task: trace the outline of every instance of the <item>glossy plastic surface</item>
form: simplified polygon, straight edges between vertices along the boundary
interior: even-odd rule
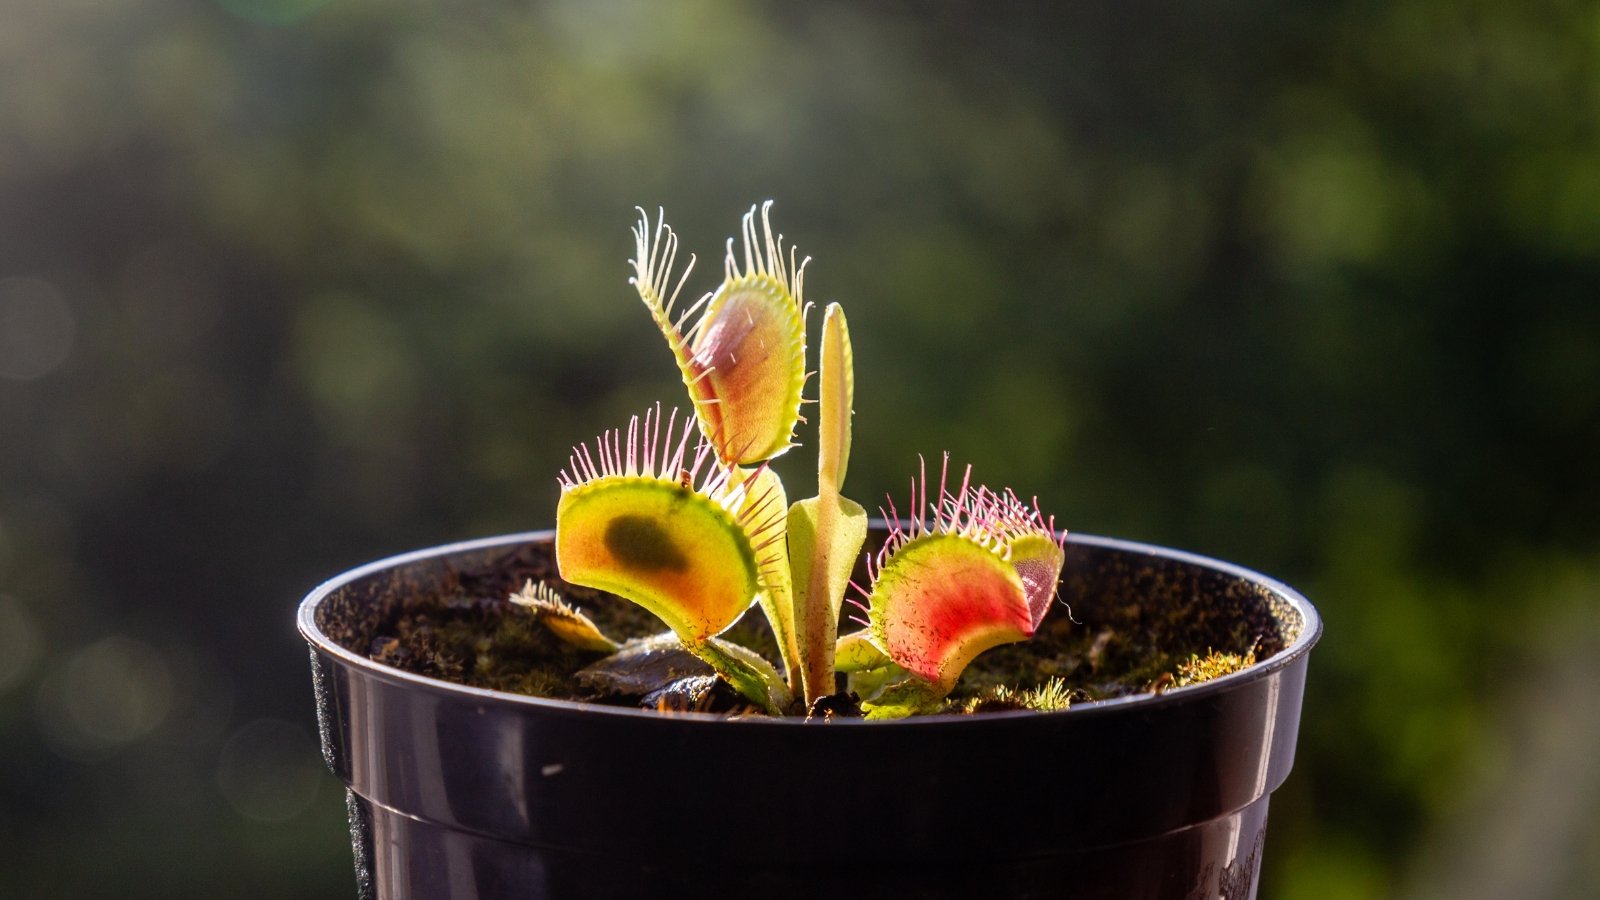
[[[435,898],[745,896],[1170,898],[1254,898],[1270,793],[1286,779],[1292,763],[1308,654],[1321,626],[1310,604],[1288,588],[1237,567],[1161,548],[1074,536],[1067,568],[1136,582],[1153,572],[1223,589],[1256,591],[1289,621],[1293,638],[1283,650],[1248,670],[1195,687],[1074,708],[1062,713],[923,718],[883,723],[751,719],[734,721],[542,700],[456,686],[379,666],[330,642],[316,625],[319,605],[337,592],[345,602],[371,602],[444,569],[485,564],[508,545],[550,537],[544,532],[447,547],[375,563],[321,586],[301,607],[300,628],[309,641],[325,757],[348,787],[360,891],[365,898]]]

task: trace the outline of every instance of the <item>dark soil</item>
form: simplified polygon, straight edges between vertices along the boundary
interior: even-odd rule
[[[1032,641],[991,649],[969,667],[951,700],[950,711],[1031,708],[1018,697],[1036,689],[1078,703],[1184,686],[1235,670],[1278,651],[1292,640],[1299,626],[1298,616],[1252,583],[1187,566],[1116,554],[1075,553],[1072,544],[1058,602]],[[613,681],[578,677],[581,670],[604,656],[561,643],[525,609],[506,599],[528,580],[547,581],[615,640],[643,638],[664,630],[650,614],[609,594],[566,584],[556,577],[547,544],[526,544],[467,559],[476,565],[412,573],[402,568],[381,583],[354,585],[330,597],[319,612],[319,626],[347,649],[403,671],[477,687],[552,698],[677,710],[748,712],[735,695],[705,681],[703,664],[685,654],[664,692],[618,694]],[[757,607],[722,637],[753,648],[777,664],[776,646]],[[828,712],[847,714],[849,699],[841,694]]]

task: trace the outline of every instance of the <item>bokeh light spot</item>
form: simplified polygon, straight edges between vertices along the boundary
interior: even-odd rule
[[[76,331],[76,319],[65,299],[53,285],[42,280],[29,278],[7,278],[0,281],[0,378],[28,382],[48,374],[60,366],[69,357]]]
[[[236,731],[223,747],[218,763],[217,782],[223,795],[240,816],[253,821],[269,823],[285,822],[299,815],[313,803],[324,775],[321,756],[315,743],[303,727],[283,720],[265,718],[250,722]]]
[[[42,654],[43,640],[42,632],[32,614],[19,600],[8,595],[0,595],[0,693],[7,691],[22,680]]]
[[[92,757],[144,737],[161,725],[171,710],[174,693],[173,675],[164,657],[150,645],[129,636],[113,635],[84,648],[44,678],[39,695],[39,712],[42,729],[59,751],[72,758]]]

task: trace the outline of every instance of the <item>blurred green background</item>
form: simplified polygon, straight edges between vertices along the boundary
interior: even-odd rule
[[[316,757],[309,674],[291,613],[306,589],[355,563],[424,545],[550,525],[566,448],[680,388],[670,358],[626,283],[633,205],[662,206],[702,264],[690,290],[710,289],[741,211],[770,196],[779,227],[813,257],[806,293],[850,310],[859,381],[851,493],[864,501],[901,488],[918,454],[950,450],[986,480],[1034,493],[1072,529],[1176,545],[1267,571],[1303,589],[1324,611],[1328,632],[1314,655],[1296,773],[1273,801],[1263,898],[1594,897],[1600,885],[1600,514],[1600,7],[1580,2],[961,4],[530,2],[401,4],[356,0],[9,0],[0,34],[0,897],[351,897],[341,790]],[[1072,760],[1051,760],[1035,777],[1071,777]]]

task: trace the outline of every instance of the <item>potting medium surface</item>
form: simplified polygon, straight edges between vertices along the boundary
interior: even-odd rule
[[[967,670],[943,711],[979,713],[1015,710],[1046,702],[1051,708],[1178,689],[1249,667],[1292,644],[1305,625],[1299,613],[1262,584],[1213,570],[1157,558],[1075,553],[1071,543],[1057,601],[1031,641],[1000,646],[980,656]],[[664,627],[645,610],[612,595],[564,583],[557,576],[548,541],[507,545],[469,568],[453,565],[384,592],[381,603],[357,603],[334,592],[318,612],[318,627],[345,650],[401,671],[474,687],[547,698],[636,707],[744,715],[754,712],[688,653],[655,654],[635,669],[608,670],[601,654],[562,643],[528,611],[507,599],[528,581],[549,583],[618,641],[662,633]],[[758,607],[723,636],[777,661],[776,646]],[[848,716],[857,710],[846,700],[831,711]]]

